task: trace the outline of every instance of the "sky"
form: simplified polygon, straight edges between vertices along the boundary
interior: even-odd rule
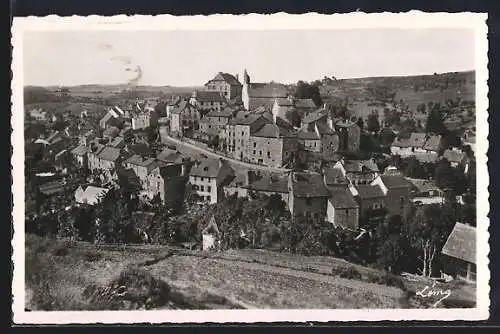
[[[70,86],[84,84],[120,84],[129,83],[143,85],[199,86],[204,84],[220,71],[239,75],[246,68],[252,82],[275,82],[292,83],[301,80],[310,81],[329,76],[340,78],[413,75],[470,70],[475,70],[473,29],[372,29],[331,30],[207,31],[52,31],[25,32],[23,38],[24,84],[45,86],[54,85]]]

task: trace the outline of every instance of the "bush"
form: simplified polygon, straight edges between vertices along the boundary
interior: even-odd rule
[[[60,244],[59,244],[51,251],[52,255],[57,256],[65,256],[69,254],[69,249],[73,247],[72,246],[70,242],[65,242]]]
[[[84,253],[83,256],[84,259],[89,262],[96,262],[102,259],[102,254],[96,252],[88,251]]]
[[[348,266],[350,267],[341,267],[343,268],[334,267],[332,270],[332,274],[338,276],[342,278],[351,279],[361,280],[362,276],[357,269],[353,266]]]
[[[121,272],[118,278],[114,279],[107,287],[100,287],[95,285],[91,285],[86,288],[83,293],[83,297],[89,300],[90,307],[94,310],[112,310],[139,309],[143,308],[150,309],[164,305],[168,302],[170,293],[170,288],[167,283],[154,277],[149,273],[143,270],[135,268],[130,268]]]

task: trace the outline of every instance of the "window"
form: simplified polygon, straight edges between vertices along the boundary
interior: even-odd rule
[[[204,189],[204,186],[202,186],[204,185],[200,186],[200,191],[202,191],[203,193]]]
[[[267,155],[267,157],[270,158],[271,156],[270,152],[268,150]]]
[[[211,125],[208,125],[208,128],[211,129],[212,128]]]
[[[317,213],[314,213],[314,219],[318,220],[319,216],[319,213],[315,212]]]
[[[253,150],[253,155],[257,154],[256,153],[256,150]]]
[[[211,192],[211,186],[207,186],[207,191],[210,192]]]
[[[306,198],[306,204],[307,206],[311,206],[312,205],[312,201],[311,198]]]
[[[244,136],[244,132],[242,130],[241,135],[242,136]]]
[[[206,196],[206,201],[210,202],[211,200],[211,196]]]
[[[253,145],[254,149],[256,146],[256,142],[254,142]]]
[[[404,210],[405,199],[404,197],[400,197],[400,209],[403,210]]]
[[[262,156],[262,151],[259,151],[259,155]]]

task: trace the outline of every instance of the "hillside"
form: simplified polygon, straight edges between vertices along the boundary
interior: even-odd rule
[[[309,257],[258,250],[235,250],[213,253],[162,246],[115,246],[111,245],[95,246],[89,243],[57,241],[26,235],[26,304],[28,309],[61,310],[118,309],[155,309],[286,308],[394,308],[429,307],[435,301],[416,297],[413,292],[424,284],[395,279],[383,281],[383,274],[374,269],[351,264],[343,260],[329,257]],[[474,287],[454,283],[452,297],[445,301],[444,307],[473,307],[474,299]]]

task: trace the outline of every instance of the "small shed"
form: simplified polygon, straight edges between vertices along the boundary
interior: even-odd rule
[[[457,276],[468,281],[472,282],[476,281],[476,228],[468,225],[457,222],[454,228],[448,238],[442,250],[442,254],[455,258],[458,261]]]
[[[202,249],[205,250],[217,249],[219,245],[220,241],[220,232],[216,223],[215,217],[213,216],[212,216],[208,224],[202,231]]]

